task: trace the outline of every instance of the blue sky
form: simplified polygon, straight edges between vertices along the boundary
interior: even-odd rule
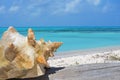
[[[120,26],[120,0],[0,0],[0,26],[11,26],[9,25],[18,26]]]

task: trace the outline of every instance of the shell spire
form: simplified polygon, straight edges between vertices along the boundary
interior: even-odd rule
[[[35,39],[35,38],[33,30],[30,28],[28,30],[28,38],[27,36],[28,40],[28,44],[33,45],[31,46],[35,46],[35,42],[36,44]]]
[[[14,28],[13,26],[9,26],[8,31],[12,32],[14,32],[12,33],[17,32]]]

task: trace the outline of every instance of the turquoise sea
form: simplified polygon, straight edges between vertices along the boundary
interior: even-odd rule
[[[46,42],[47,41],[49,40],[54,41],[59,41],[63,42],[63,44],[59,49],[58,51],[67,51],[88,49],[104,47],[115,46],[120,46],[120,28],[119,26],[115,27],[109,26],[105,27],[105,26],[94,27],[86,26],[88,27],[84,26],[83,27],[75,26],[70,27],[68,26],[58,26],[54,27],[50,26],[48,27],[30,27],[31,28],[34,30],[36,38],[36,40],[39,40],[40,38],[44,38]],[[27,31],[29,27],[21,27],[16,27],[16,30],[22,34],[26,36],[27,35]],[[0,37],[1,37],[3,33],[7,28],[5,27],[0,27]]]

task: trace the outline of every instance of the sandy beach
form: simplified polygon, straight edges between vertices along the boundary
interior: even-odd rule
[[[51,69],[47,70],[47,74],[44,76],[47,76],[42,78],[45,80],[119,80],[120,78],[119,76],[120,72],[119,73],[120,67],[120,47],[118,46],[114,46],[112,47],[108,47],[93,49],[84,50],[72,51],[65,52],[57,53],[55,57],[52,58],[48,61],[51,67]],[[38,78],[35,80],[39,79],[41,78]]]
[[[120,63],[120,46],[112,46],[114,47],[109,47],[99,48],[93,49],[81,50],[75,51],[61,52],[60,54],[60,52],[55,55],[56,56],[52,58],[48,61],[51,67],[66,67],[80,65],[86,64],[101,63]]]

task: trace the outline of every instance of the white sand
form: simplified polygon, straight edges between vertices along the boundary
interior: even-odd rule
[[[48,62],[49,63],[51,67],[65,67],[79,65],[87,64],[102,63],[120,63],[120,48],[111,48],[113,49],[109,48],[104,48],[106,49],[91,50],[91,53],[90,50],[86,51],[86,54],[83,50],[82,52],[80,51],[67,52],[70,54],[67,54],[67,56],[63,54],[61,55],[63,56],[59,57],[60,55],[50,59]],[[73,54],[75,55],[70,55]]]

